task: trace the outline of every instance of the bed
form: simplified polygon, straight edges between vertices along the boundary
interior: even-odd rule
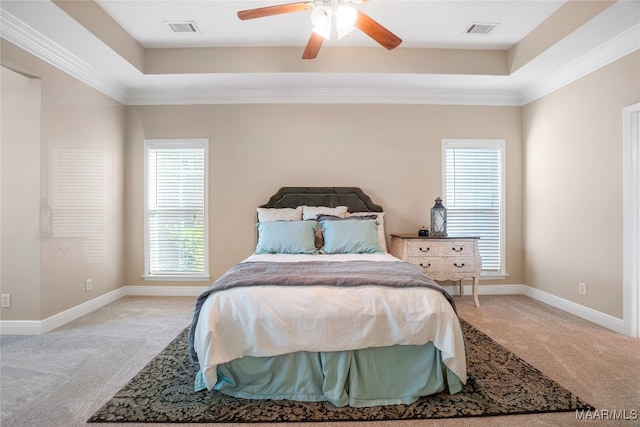
[[[195,378],[195,391],[216,390],[238,398],[313,401],[326,401],[336,406],[360,407],[411,403],[423,396],[444,392],[454,394],[461,390],[467,379],[464,340],[453,300],[447,292],[415,267],[388,254],[384,234],[384,210],[357,187],[283,187],[258,209],[256,252],[229,270],[197,298],[189,339],[191,358],[201,366]]]

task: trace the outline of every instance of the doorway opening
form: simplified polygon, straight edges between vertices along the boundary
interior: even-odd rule
[[[625,333],[631,337],[640,337],[640,186],[640,102],[623,108],[623,318]]]

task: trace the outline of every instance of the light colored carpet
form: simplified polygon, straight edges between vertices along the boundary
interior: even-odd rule
[[[0,342],[0,392],[1,426],[87,426],[86,420],[122,387],[190,322],[194,298],[162,297],[126,297],[41,337],[4,336]],[[628,338],[582,320],[523,296],[482,296],[480,308],[475,308],[470,298],[456,298],[461,317],[597,408],[610,410],[640,411],[640,340]],[[596,421],[590,422],[577,420],[574,413],[551,414],[397,422],[272,424],[279,427],[386,426],[566,426],[602,425],[640,426],[640,420]]]

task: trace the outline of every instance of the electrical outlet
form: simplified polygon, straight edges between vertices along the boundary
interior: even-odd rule
[[[586,283],[580,282],[579,285],[579,294],[582,295],[587,295],[587,287]]]
[[[92,290],[92,279],[89,279],[85,280],[85,291],[88,292]]]
[[[11,294],[2,294],[1,297],[1,307],[4,308],[10,308],[11,306]]]

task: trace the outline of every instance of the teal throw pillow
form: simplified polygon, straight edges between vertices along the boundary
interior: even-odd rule
[[[321,222],[323,232],[324,244],[322,252],[326,254],[341,254],[352,253],[361,254],[382,252],[382,249],[378,242],[377,225],[376,220],[341,221],[329,220]]]
[[[315,245],[315,231],[319,224],[315,221],[265,221],[257,224],[258,230],[258,243],[255,252],[257,254],[316,254],[318,251]]]

